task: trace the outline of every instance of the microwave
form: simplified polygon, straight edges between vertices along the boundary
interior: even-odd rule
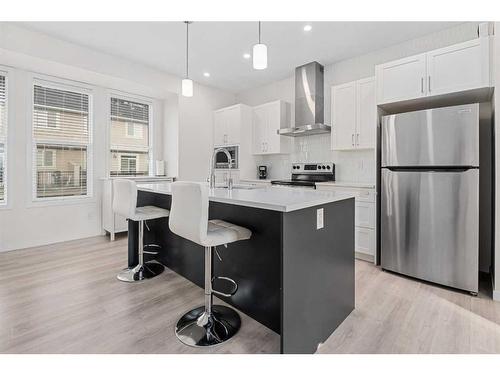
[[[215,164],[215,168],[218,169],[228,169],[229,167],[229,163],[227,159],[227,155],[223,152],[219,152],[216,156]],[[224,148],[230,153],[232,162],[232,169],[238,169],[238,162],[239,146],[230,146],[226,147],[221,147]],[[220,147],[216,147],[214,150],[218,148]]]

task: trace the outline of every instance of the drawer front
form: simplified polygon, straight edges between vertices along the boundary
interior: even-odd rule
[[[127,221],[125,217],[117,214],[114,214],[114,231],[116,232],[120,232],[127,231],[128,229],[128,225]]]
[[[332,191],[341,193],[345,193],[354,195],[356,201],[375,202],[375,189],[359,188],[339,187],[327,185],[317,185],[317,190]]]
[[[374,229],[375,227],[375,203],[371,202],[356,201],[355,206],[355,226],[362,227]]]
[[[361,253],[369,255],[375,256],[375,230],[366,228],[356,227],[355,230],[355,251]]]

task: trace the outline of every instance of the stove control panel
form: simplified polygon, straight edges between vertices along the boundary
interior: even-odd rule
[[[312,173],[319,174],[317,173],[326,174],[333,174],[335,169],[334,163],[292,163],[292,174],[305,173]]]

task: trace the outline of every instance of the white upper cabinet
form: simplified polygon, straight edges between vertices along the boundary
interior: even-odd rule
[[[221,109],[214,112],[214,146],[219,146],[239,144],[241,141],[242,111],[242,104]]]
[[[437,50],[427,53],[428,95],[437,95],[489,86],[490,77],[489,68],[489,47],[488,38],[480,38]]]
[[[252,154],[260,154],[264,153],[265,149],[265,141],[268,124],[267,107],[263,106],[253,108],[252,140]]]
[[[332,87],[331,103],[332,117],[332,122],[331,145],[332,150],[348,150],[364,148],[375,148],[376,120],[375,85],[374,77],[368,78],[339,85]]]
[[[420,98],[490,87],[490,37],[482,37],[476,39],[421,54],[390,62],[376,66],[377,94],[377,104],[391,103]]]
[[[351,149],[355,147],[356,121],[356,81],[331,87],[332,89],[332,107],[332,134],[331,132],[332,149],[336,150]]]
[[[241,131],[241,111],[240,106],[234,106],[236,107],[231,107],[224,111],[225,116],[226,120],[226,144],[239,144],[241,141],[240,137]]]
[[[421,97],[426,95],[425,81],[426,73],[426,54],[418,55],[390,62],[376,67],[377,87],[377,97],[379,103],[395,102],[405,100]]]
[[[278,130],[281,128],[289,127],[290,115],[290,108],[289,104],[283,101],[274,101],[253,108],[252,140],[253,150],[253,154],[277,154],[290,152],[290,138],[278,135]]]
[[[376,135],[377,113],[376,104],[375,81],[375,77],[372,77],[356,81],[357,99],[357,123],[356,121],[357,126],[356,143],[358,148],[374,148],[376,141]]]
[[[214,112],[214,145],[222,145],[226,144],[227,132],[227,123],[226,118],[225,111],[221,110],[219,111]]]

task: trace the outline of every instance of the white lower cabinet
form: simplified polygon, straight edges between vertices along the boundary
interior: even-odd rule
[[[375,243],[376,239],[375,234],[375,230],[373,229],[361,227],[355,227],[355,252],[368,255],[370,258],[374,256],[375,252]]]
[[[355,225],[360,227],[373,228],[375,227],[375,202],[364,202],[356,201],[355,206],[355,210],[356,214],[355,219]]]
[[[355,257],[365,260],[375,261],[376,249],[376,197],[374,188],[366,188],[342,186],[336,186],[332,184],[322,184],[320,183],[316,185],[318,190],[335,191],[333,192],[352,194],[355,198]]]

